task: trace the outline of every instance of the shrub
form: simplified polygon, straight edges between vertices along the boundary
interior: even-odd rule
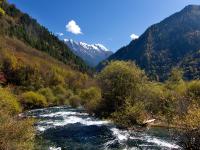
[[[72,93],[71,92],[66,90],[62,85],[58,85],[53,88],[53,92],[56,98],[56,99],[55,103],[58,104],[63,105],[68,103],[67,100],[68,96]]]
[[[162,119],[165,119],[169,121],[171,120],[172,121],[173,116],[171,116],[176,114],[177,104],[179,99],[179,95],[176,93],[166,88],[163,84],[160,84],[149,82],[138,95],[139,99],[141,99],[145,104],[145,108],[148,113],[152,115],[162,117]]]
[[[10,113],[8,114],[15,114],[21,111],[20,105],[19,104],[15,96],[11,94],[11,92],[7,89],[0,88],[0,110],[4,110],[8,112]]]
[[[20,106],[15,96],[11,93],[9,89],[6,89],[0,88],[0,149],[3,150],[22,150],[27,149],[25,150],[30,150],[34,149],[34,141],[35,133],[33,125],[34,122],[31,120],[26,120],[28,119],[21,120],[15,116],[21,111],[21,110]]]
[[[26,120],[28,119],[23,120],[19,120],[11,116],[4,111],[0,110],[0,149],[3,150],[33,150],[34,148],[34,143],[35,131],[33,125],[34,124],[33,120]]]
[[[66,90],[62,85],[58,85],[54,87],[53,90],[54,95],[64,95],[66,91]]]
[[[5,11],[1,8],[0,9],[0,16],[5,15]]]
[[[47,73],[48,77],[49,78],[45,78],[45,79],[49,86],[56,86],[60,84],[62,84],[63,86],[64,82],[64,77],[60,74],[57,73],[56,70],[52,69]]]
[[[154,114],[159,114],[162,109],[161,108],[163,106],[164,100],[163,102],[164,97],[164,93],[168,91],[162,86],[164,85],[153,83],[149,83],[147,84],[143,87],[143,88],[139,94],[138,92],[138,98],[144,101],[145,103],[145,109],[149,112],[153,113]]]
[[[103,100],[102,102],[105,108],[105,109],[102,111],[107,112],[108,115],[122,107],[125,103],[125,99],[132,96],[132,100],[134,100],[134,96],[137,94],[138,90],[143,83],[146,79],[146,77],[143,71],[138,68],[135,64],[131,62],[115,61],[113,62],[112,62],[101,71],[97,78],[102,91],[102,96]]]
[[[74,107],[75,108],[81,105],[81,100],[79,96],[75,95],[69,98],[69,102],[70,106]]]
[[[68,98],[69,98],[73,96],[74,94],[72,90],[68,89],[69,90],[66,90],[65,94],[67,99]]]
[[[129,103],[126,103],[125,107],[119,111],[113,113],[112,116],[113,119],[116,123],[125,127],[131,127],[133,125],[139,125],[143,124],[143,123],[147,118],[147,114],[145,110],[145,106],[142,102],[138,102],[133,105]]]
[[[27,109],[39,108],[47,106],[47,102],[45,97],[42,95],[38,93],[31,91],[27,92],[26,92],[22,94],[21,99],[22,104],[26,110]]]
[[[177,83],[183,81],[183,71],[179,68],[173,68],[171,71],[170,76],[168,80],[168,82],[175,83]]]
[[[11,82],[12,83],[16,83],[17,81],[15,72],[17,69],[17,60],[15,56],[13,55],[11,55],[7,53],[5,53],[3,57],[2,66],[2,68],[1,68],[3,72],[5,75],[5,76],[9,83]]]
[[[24,63],[21,59],[17,59],[14,54],[7,54],[6,51],[3,57],[2,66],[2,68],[1,69],[6,79],[9,84],[13,84],[18,86],[22,86],[27,89],[38,89],[42,87],[43,82],[40,71],[39,72],[38,66],[32,66]]]
[[[92,112],[97,113],[98,111],[98,109],[100,105],[101,97],[101,90],[99,88],[95,87],[93,87],[86,89],[81,91],[81,92],[80,96],[82,101],[81,101],[84,106],[89,113],[94,113]]]
[[[178,121],[179,125],[179,142],[184,149],[199,149],[200,145],[200,109],[197,105],[193,104],[189,107],[187,114],[183,117],[182,117],[180,121]]]
[[[192,81],[188,83],[188,93],[192,98],[196,99],[199,103],[200,105],[200,81]]]
[[[49,88],[43,88],[39,90],[38,93],[42,94],[44,97],[45,95],[45,97],[47,101],[48,105],[51,105],[55,104],[56,97],[54,95],[51,89]]]

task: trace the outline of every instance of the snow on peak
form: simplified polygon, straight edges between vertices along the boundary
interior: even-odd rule
[[[83,48],[87,50],[95,50],[101,52],[99,51],[110,52],[110,50],[103,45],[98,43],[99,44],[88,44],[84,42],[77,42],[71,39],[64,39],[64,42],[68,44],[70,43],[70,44],[74,46],[75,45]]]
[[[92,45],[82,42],[79,43],[79,44],[86,49],[92,49],[99,50],[96,46]]]
[[[78,43],[86,49],[93,49],[99,51],[109,51],[104,45],[100,44],[89,44],[82,42],[80,42]]]
[[[73,41],[75,40],[69,39],[64,39],[65,44],[66,43],[77,44],[77,42]]]
[[[99,44],[94,44],[95,46],[105,51],[111,51],[104,46],[105,45]]]
[[[77,42],[70,39],[64,39],[64,41],[73,52],[84,60],[90,65],[92,66],[96,66],[99,62],[109,57],[112,53],[112,51],[108,50],[104,45],[100,44],[88,44],[84,42]]]

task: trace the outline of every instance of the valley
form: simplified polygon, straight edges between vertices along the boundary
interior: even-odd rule
[[[26,13],[24,13],[14,5],[5,0],[0,0],[0,150],[72,150],[83,149],[87,150],[98,149],[114,150],[147,149],[157,150],[178,149],[199,149],[200,145],[200,67],[200,5],[189,5],[160,22],[151,26],[140,36],[135,35],[129,45],[123,47],[114,53],[101,44],[91,44],[76,41],[82,41],[82,36],[88,37],[75,20],[69,21],[65,27],[67,34],[61,33],[57,35],[42,25],[35,19]],[[66,37],[67,35],[75,38],[75,40]]]

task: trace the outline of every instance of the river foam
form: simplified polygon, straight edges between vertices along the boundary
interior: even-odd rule
[[[66,128],[73,125],[77,127],[77,125],[80,125],[80,128],[85,126],[86,127],[91,128],[92,126],[96,126],[98,132],[98,126],[100,131],[101,130],[103,129],[99,127],[105,127],[111,134],[108,138],[103,145],[104,145],[104,149],[112,149],[113,145],[120,145],[125,150],[133,149],[137,149],[137,146],[139,147],[143,149],[158,147],[160,148],[158,149],[180,149],[180,147],[170,140],[162,139],[162,137],[157,137],[154,135],[150,135],[146,133],[137,133],[132,131],[119,129],[109,121],[100,120],[91,116],[83,111],[66,107],[54,107],[56,108],[42,109],[34,110],[29,112],[28,115],[29,116],[35,117],[40,119],[37,124],[36,127],[39,132],[44,133],[48,132],[48,129],[56,129],[57,127],[62,128]],[[88,137],[88,134],[86,139],[89,138],[97,138],[93,136],[102,137],[100,136],[105,136],[105,130],[101,135],[93,135],[92,137]],[[56,149],[56,147],[50,147],[49,150],[61,150],[60,144],[59,146],[58,144]],[[136,145],[138,146],[133,145],[133,146],[127,144],[132,142],[138,144]],[[87,130],[87,133],[90,134],[89,131],[91,130]],[[81,132],[81,129],[77,131]],[[85,137],[80,137],[80,138],[84,138]]]
[[[39,117],[44,118],[49,118],[49,120],[47,121],[40,121],[37,126],[38,131],[40,131],[42,132],[50,128],[52,128],[60,126],[64,126],[69,124],[73,124],[80,123],[80,124],[88,126],[95,125],[99,126],[108,124],[111,122],[107,121],[103,121],[99,120],[89,117],[89,114],[85,113],[75,112],[54,112],[56,113],[43,114],[39,115]],[[61,119],[55,119],[57,118],[63,118]],[[52,121],[49,121],[50,120]]]

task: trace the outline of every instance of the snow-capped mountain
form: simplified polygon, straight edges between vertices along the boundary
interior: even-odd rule
[[[114,53],[111,52],[113,51],[108,50],[106,47],[101,44],[89,44],[82,42],[78,42],[71,40],[65,39],[64,41],[67,45],[74,53],[80,57],[89,65],[93,67],[94,67],[99,64],[98,63],[107,58]]]

